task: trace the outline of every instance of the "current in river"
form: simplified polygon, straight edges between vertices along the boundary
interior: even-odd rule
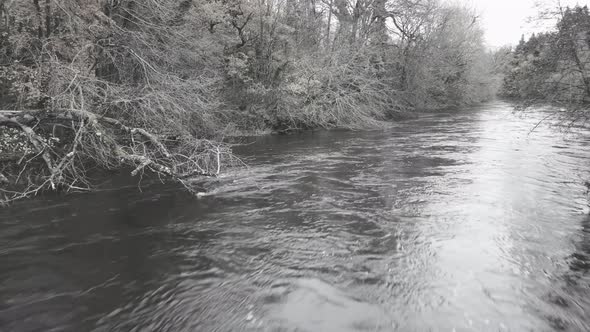
[[[266,136],[235,149],[250,166],[203,184],[207,194],[194,197],[174,186],[145,180],[139,191],[137,184],[122,186],[114,179],[103,190],[88,194],[41,197],[0,210],[0,331],[440,331],[590,331],[590,220],[585,182],[590,179],[590,131],[579,128],[565,130],[550,118],[531,131],[552,110],[533,110],[517,114],[509,103],[497,102],[446,114],[427,114],[374,131],[320,131],[282,136]]]

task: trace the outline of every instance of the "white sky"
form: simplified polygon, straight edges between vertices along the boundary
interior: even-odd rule
[[[546,5],[557,4],[559,0],[459,0],[475,8],[481,17],[486,34],[486,39],[488,46],[494,48],[509,44],[516,45],[520,39],[522,34],[529,35],[533,32],[545,30],[537,24],[529,22],[529,18],[537,16],[538,10],[535,4],[542,3]],[[572,6],[577,4],[582,5],[590,5],[590,0],[561,0],[561,5],[564,6],[568,5]]]

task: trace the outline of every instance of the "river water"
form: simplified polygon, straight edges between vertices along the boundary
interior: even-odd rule
[[[515,115],[508,104],[499,102],[450,114],[426,115],[376,131],[332,131],[265,137],[237,149],[251,167],[204,184],[209,193],[196,199],[173,186],[146,182],[141,190],[132,186],[64,197],[49,197],[20,202],[0,212],[0,331],[555,331],[590,331],[590,220],[584,181],[590,178],[590,135],[577,128],[565,132],[548,120],[530,133],[537,122],[549,113],[540,110]]]

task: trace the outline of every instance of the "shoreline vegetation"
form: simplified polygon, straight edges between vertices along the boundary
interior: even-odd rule
[[[131,169],[130,176],[141,176],[146,172],[181,183],[190,191],[193,177],[216,177],[227,169],[244,164],[233,154],[226,138],[246,133],[285,132],[319,128],[370,128],[424,111],[433,111],[480,103],[494,97],[500,88],[504,96],[530,98],[510,89],[516,60],[526,45],[492,52],[486,49],[478,15],[469,8],[432,0],[63,0],[0,0],[0,185],[0,201],[4,204],[46,191],[83,191],[93,189],[92,173],[98,170]]]
[[[503,79],[498,95],[518,103],[518,109],[523,110],[535,105],[551,105],[558,108],[564,112],[556,112],[565,126],[585,125],[588,119],[588,111],[590,103],[590,14],[587,6],[563,7],[559,5],[542,9],[539,13],[539,20],[550,20],[556,23],[553,29],[544,33],[532,34],[527,40],[523,36],[516,48],[506,47],[497,51],[496,54]]]

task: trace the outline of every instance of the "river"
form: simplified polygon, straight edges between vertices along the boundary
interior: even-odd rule
[[[19,202],[0,211],[0,331],[528,331],[590,331],[590,218],[584,181],[590,178],[590,134],[580,129],[564,131],[547,120],[531,134],[530,130],[549,113],[539,110],[515,114],[509,104],[496,102],[449,114],[430,114],[372,131],[323,131],[261,138],[236,150],[250,166],[206,184],[208,194],[195,198],[173,186],[146,181],[140,190],[134,185],[87,194],[40,198]]]

